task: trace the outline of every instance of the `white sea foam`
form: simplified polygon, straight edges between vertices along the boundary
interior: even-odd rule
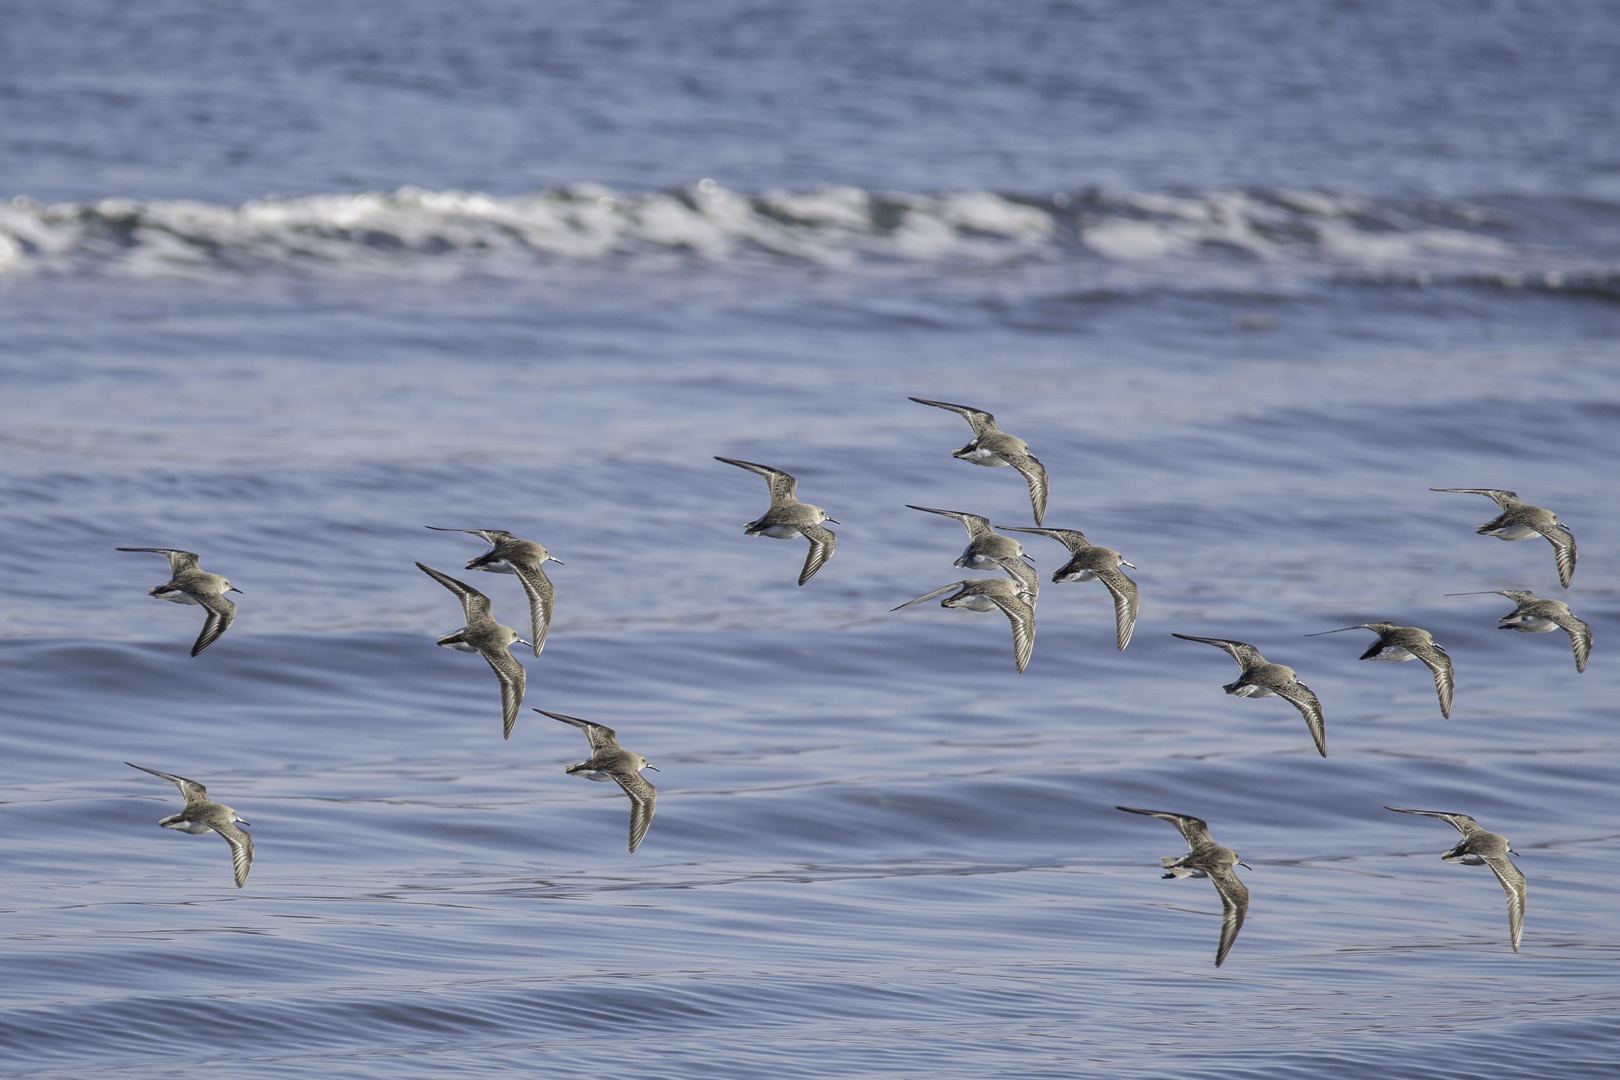
[[[588,262],[658,267],[762,260],[840,268],[887,264],[968,265],[1089,260],[1138,266],[1160,260],[1248,261],[1400,274],[1434,271],[1480,275],[1522,272],[1514,247],[1486,230],[1491,217],[1468,207],[1430,209],[1422,216],[1343,193],[1286,190],[1268,193],[1225,190],[1189,194],[1093,192],[1028,199],[983,190],[934,193],[874,192],[846,186],[803,191],[736,192],[707,179],[680,189],[624,194],[588,183],[511,197],[420,189],[254,200],[235,207],[190,200],[139,201],[125,198],[47,205],[20,198],[0,206],[0,273],[93,273],[140,277],[270,273],[438,278],[470,274],[523,275],[549,265]]]

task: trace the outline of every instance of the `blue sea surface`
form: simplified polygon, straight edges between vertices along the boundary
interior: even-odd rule
[[[0,1076],[24,1078],[944,1078],[1461,1080],[1614,1077],[1620,1057],[1616,635],[1620,630],[1620,20],[1609,5],[956,3],[242,4],[63,2],[10,8],[0,45],[0,972]],[[1003,615],[896,605],[959,578],[963,529],[908,503],[1033,524],[1022,477],[953,460],[969,425],[911,395],[989,409],[1048,469],[1047,522],[1123,552],[1141,589],[1141,619],[1122,653],[1103,586],[1048,581],[1068,552],[1023,534],[1042,582],[1032,663],[1019,675]],[[464,616],[415,561],[467,580],[527,637],[520,583],[461,569],[485,544],[424,526],[506,530],[549,546],[557,612],[543,655],[514,649],[529,678],[524,713],[503,742],[497,681],[478,658],[434,647]],[[1249,919],[1219,970],[1220,901],[1207,880],[1161,880],[1159,859],[1185,850],[1173,828],[1117,805],[1195,814],[1248,864]],[[632,855],[623,793],[564,774],[587,740],[530,706],[603,722],[657,767],[658,813]],[[805,544],[744,536],[767,487],[715,454],[781,467],[838,522],[836,555],[801,588]],[[1462,812],[1512,839],[1529,891],[1520,952],[1491,871],[1441,862],[1456,833],[1384,805]],[[1231,659],[1171,632],[1249,641],[1311,685],[1326,709],[1327,759],[1285,700],[1227,697]],[[240,589],[236,624],[193,659],[202,611],[147,598],[167,567],[128,546],[186,548]],[[196,779],[250,822],[257,858],[239,891],[222,841],[159,830],[180,794],[125,761]],[[1560,588],[1550,545],[1475,535],[1495,505],[1430,487],[1506,488],[1557,512],[1580,544],[1572,587]],[[1430,629],[1456,663],[1456,708],[1444,720],[1424,666],[1360,663],[1372,634],[1304,635],[1382,619]],[[1499,632],[1511,590],[1564,600],[1593,630],[1591,664],[1578,674],[1567,635]]]

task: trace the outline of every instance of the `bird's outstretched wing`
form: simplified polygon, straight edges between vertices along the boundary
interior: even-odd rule
[[[1201,642],[1221,648],[1229,654],[1243,670],[1265,662],[1257,648],[1247,643],[1228,639],[1215,639],[1182,634],[1173,632],[1172,636],[1186,640]]]
[[[657,795],[656,789],[636,770],[615,770],[611,775],[631,800],[631,812],[629,830],[629,852],[635,852],[645,836],[655,811]]]
[[[963,581],[958,581],[939,588],[895,607],[890,611],[896,611],[925,602],[943,594],[959,588],[967,583]]]
[[[477,536],[494,546],[504,541],[517,539],[514,535],[503,530],[491,530],[463,529],[429,526],[424,527],[437,531],[458,531]]]
[[[187,808],[206,804],[210,802],[204,785],[182,777],[126,762],[130,766],[167,780],[174,784],[178,788],[185,799]]]
[[[172,576],[189,569],[197,569],[199,564],[199,556],[195,553],[173,549],[166,549],[139,547],[120,547],[115,550],[131,552],[144,552],[164,554],[167,558]]]
[[[958,512],[907,504],[908,508],[956,519],[964,526],[970,538],[970,542],[975,542],[996,534],[987,517],[962,512]]]
[[[1077,553],[1082,550],[1093,546],[1081,531],[1077,530],[1049,528],[997,526],[995,527],[1004,531],[1016,531],[1041,535],[1058,540],[1072,553]]]
[[[836,545],[836,534],[818,525],[797,525],[798,530],[809,542],[806,560],[798,580],[800,587],[809,581],[833,555]]]
[[[1454,675],[1452,661],[1444,650],[1435,645],[1424,645],[1415,643],[1402,646],[1430,669],[1433,675],[1440,706],[1443,717],[1448,718],[1451,711],[1454,689]]]
[[[524,668],[511,654],[507,647],[500,647],[491,652],[480,651],[496,675],[500,683],[503,709],[503,739],[509,739],[526,689],[526,674]]]
[[[1041,462],[1032,455],[1012,453],[1003,451],[998,455],[1023,475],[1028,485],[1034,519],[1039,526],[1043,521],[1048,497],[1048,481],[1046,471]]]
[[[1006,594],[996,593],[987,594],[1006,615],[1011,625],[1017,671],[1022,674],[1030,660],[1035,632],[1034,610],[1032,605],[1009,590]]]
[[[1471,816],[1453,812],[1444,812],[1430,811],[1384,806],[1388,810],[1409,814],[1432,817],[1446,821],[1465,836],[1470,836],[1484,831]]]
[[[1209,834],[1207,823],[1202,819],[1189,815],[1120,806],[1115,807],[1119,810],[1158,818],[1174,825],[1188,845],[1190,850],[1213,842]]]
[[[1569,587],[1575,567],[1577,554],[1575,541],[1572,534],[1563,528],[1554,526],[1546,529],[1537,529],[1549,542],[1554,549],[1556,564],[1561,584],[1565,588]]]
[[[773,507],[796,502],[796,478],[781,470],[751,462],[716,455],[715,460],[734,465],[760,475],[766,478]]]
[[[541,567],[526,560],[513,561],[509,560],[527,595],[529,601],[533,641],[533,655],[538,657],[543,648],[554,608],[554,588]]]
[[[970,424],[976,437],[981,437],[986,434],[998,431],[993,414],[971,407],[915,397],[910,397],[909,400],[930,406],[954,412],[962,416]]]
[[[531,710],[551,718],[571,725],[583,731],[587,736],[592,751],[618,747],[615,730],[597,723],[536,708]]]
[[[1506,510],[1521,504],[1516,492],[1500,489],[1467,489],[1431,488],[1430,491],[1474,494],[1491,498],[1501,509]]]
[[[1136,583],[1117,568],[1093,570],[1097,579],[1101,581],[1113,597],[1116,621],[1117,651],[1124,651],[1131,638],[1138,613],[1138,589]]]
[[[1250,895],[1248,889],[1238,877],[1233,866],[1207,868],[1206,872],[1214,884],[1223,904],[1222,925],[1215,964],[1216,968],[1221,966],[1231,949],[1245,920]]]
[[[221,820],[209,822],[210,827],[227,841],[231,849],[236,887],[243,888],[253,861],[253,842],[250,835],[233,823]]]
[[[1316,748],[1321,756],[1326,757],[1327,753],[1325,746],[1325,721],[1321,704],[1315,694],[1303,683],[1297,681],[1289,685],[1269,687],[1276,695],[1283,698],[1295,706],[1304,718],[1306,722]]]
[[[1526,882],[1523,874],[1505,853],[1485,857],[1484,861],[1494,872],[1506,894],[1512,949],[1519,952],[1526,902]]]
[[[477,590],[462,582],[417,561],[416,566],[456,595],[462,603],[464,614],[469,626],[479,621],[491,619],[491,606],[489,598]]]
[[[1571,643],[1578,672],[1583,672],[1587,665],[1592,645],[1592,635],[1589,625],[1571,614],[1558,612],[1549,616],[1554,622],[1568,633]]]
[[[204,625],[191,651],[190,656],[196,656],[215,642],[230,626],[234,620],[236,609],[234,603],[219,593],[187,592],[187,595],[192,597],[206,612]]]

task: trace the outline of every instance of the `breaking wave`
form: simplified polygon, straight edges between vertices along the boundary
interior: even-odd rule
[[[706,180],[675,189],[629,194],[584,184],[510,197],[404,188],[391,193],[334,194],[257,200],[233,206],[198,201],[113,199],[45,205],[21,197],[0,205],[0,274],[98,274],[139,277],[206,277],[276,273],[324,276],[447,278],[469,275],[526,276],[541,268],[589,263],[656,269],[711,264],[775,262],[839,270],[886,265],[977,266],[1029,263],[1300,265],[1369,280],[1422,280],[1431,273],[1485,283],[1614,290],[1613,271],[1525,265],[1525,251],[1509,241],[1498,212],[1468,204],[1395,205],[1341,192],[1224,190],[1187,194],[1127,193],[1095,190],[1030,197],[981,190],[920,194],[825,186],[812,191],[736,192]]]

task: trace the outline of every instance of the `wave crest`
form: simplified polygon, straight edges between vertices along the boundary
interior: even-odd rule
[[[1095,191],[1028,198],[982,190],[921,194],[826,186],[812,191],[734,192],[706,179],[686,187],[627,195],[585,184],[510,197],[420,189],[256,200],[234,206],[187,200],[107,199],[47,206],[22,198],[0,206],[0,273],[103,273],[144,277],[275,273],[446,278],[466,274],[524,275],[546,266],[587,262],[654,268],[764,260],[838,269],[883,264],[964,265],[1075,261],[1141,265],[1159,261],[1293,263],[1387,271],[1439,263],[1461,272],[1493,272],[1512,251],[1489,213],[1462,205],[1404,209],[1352,195],[1319,192],[1226,190],[1181,195]]]

